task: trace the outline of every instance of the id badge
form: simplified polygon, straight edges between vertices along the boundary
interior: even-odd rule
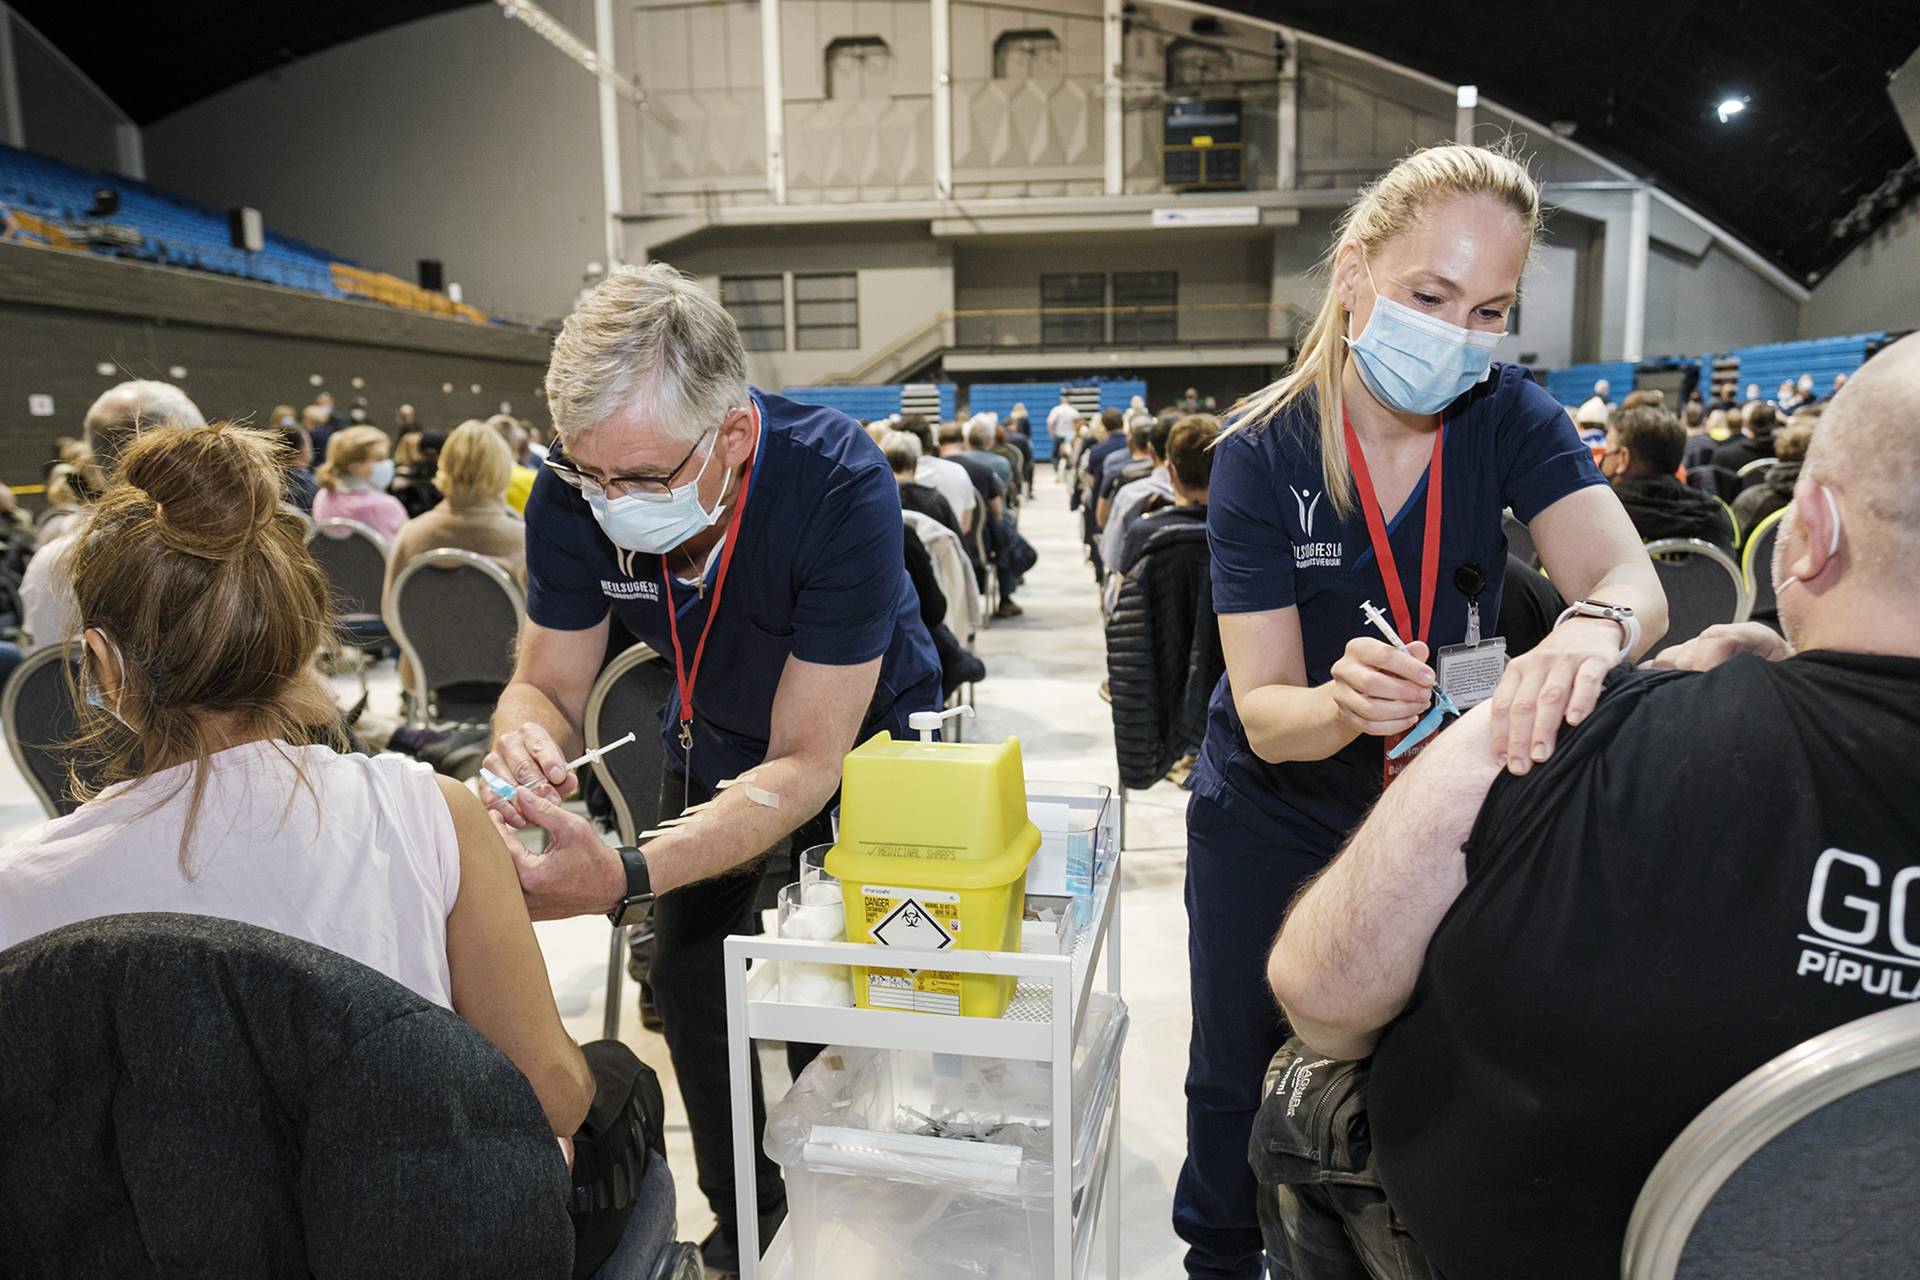
[[[1481,642],[1443,646],[1438,653],[1436,665],[1438,685],[1463,711],[1491,697],[1499,684],[1507,662],[1506,639],[1496,636]]]

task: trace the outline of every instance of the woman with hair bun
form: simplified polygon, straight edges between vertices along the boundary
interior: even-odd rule
[[[334,735],[339,712],[314,666],[330,617],[325,577],[303,547],[303,521],[282,505],[278,440],[271,434],[217,425],[150,429],[132,442],[79,538],[71,563],[84,646],[82,747],[108,779],[74,813],[39,825],[0,849],[0,948],[81,919],[126,912],[180,911],[248,922],[344,953],[460,1015],[499,1046],[530,1080],[557,1136],[571,1137],[587,1113],[595,1088],[584,1058],[561,1024],[509,853],[476,797],[417,761],[343,753]]]

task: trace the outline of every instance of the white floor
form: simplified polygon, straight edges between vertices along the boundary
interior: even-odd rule
[[[1107,1268],[1109,1277],[1163,1277],[1180,1275],[1181,1247],[1168,1224],[1172,1190],[1184,1149],[1183,1085],[1189,1025],[1186,932],[1182,898],[1185,792],[1163,782],[1149,792],[1130,794],[1123,874],[1122,988],[1133,1018],[1123,1060],[1121,1203],[1102,1210],[1121,1214],[1123,1264]],[[1027,614],[983,630],[976,647],[990,674],[977,687],[977,719],[966,728],[970,742],[1019,735],[1029,779],[1115,782],[1110,710],[1096,691],[1106,667],[1100,614],[1092,578],[1080,554],[1077,517],[1066,511],[1063,489],[1044,468],[1020,526],[1041,556],[1017,597]],[[595,917],[537,925],[561,1014],[576,1039],[598,1039],[602,1030],[608,927]],[[690,1140],[663,1040],[640,1027],[633,983],[623,983],[621,1037],[662,1076],[667,1096],[669,1158],[680,1193],[681,1237],[698,1242],[711,1228],[713,1219],[695,1184]],[[0,757],[0,839],[41,818],[39,808],[8,757]],[[785,1091],[785,1056],[774,1046],[761,1052],[770,1102]],[[397,678],[389,667],[372,676],[375,710],[397,710]]]

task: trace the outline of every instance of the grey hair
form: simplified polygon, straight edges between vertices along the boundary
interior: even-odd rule
[[[555,344],[546,379],[548,406],[558,435],[576,438],[626,409],[663,438],[691,445],[748,400],[744,350],[733,317],[695,281],[664,262],[619,268],[585,296],[566,320]]]
[[[884,436],[879,443],[882,451],[892,468],[897,472],[916,466],[923,453],[919,439],[906,431],[893,431]]]
[[[996,432],[994,423],[987,414],[978,414],[969,420],[966,429],[966,439],[971,446],[983,450],[992,450],[996,441]]]
[[[84,424],[88,444],[101,473],[109,476],[116,466],[120,454],[139,432],[163,426],[207,427],[205,417],[184,391],[174,384],[153,380],[132,380],[118,384],[100,395],[86,413]]]

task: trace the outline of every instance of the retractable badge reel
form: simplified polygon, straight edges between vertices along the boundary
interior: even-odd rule
[[[1436,671],[1439,688],[1463,711],[1491,697],[1497,688],[1507,661],[1506,639],[1500,636],[1482,638],[1479,598],[1487,589],[1488,577],[1477,563],[1465,563],[1454,572],[1451,582],[1468,601],[1468,621],[1464,643],[1440,647],[1437,655]]]

